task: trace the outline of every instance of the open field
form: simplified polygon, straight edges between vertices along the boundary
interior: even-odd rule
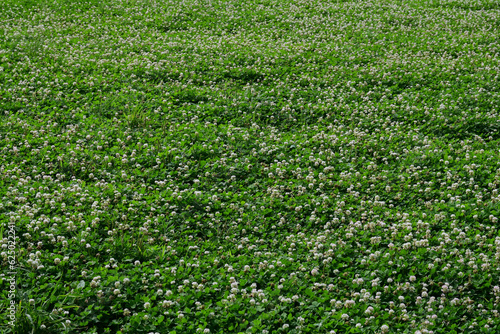
[[[500,26],[499,0],[336,1],[332,0],[122,0],[2,0],[0,10],[0,333],[177,333],[435,333],[500,333]]]

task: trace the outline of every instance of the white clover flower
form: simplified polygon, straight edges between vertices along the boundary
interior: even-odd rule
[[[54,262],[57,266],[61,261],[59,258],[55,258],[54,261]]]
[[[345,306],[349,308],[350,307],[354,306],[356,304],[354,300],[348,300],[345,302]]]
[[[382,333],[387,333],[389,331],[389,327],[388,326],[384,324],[384,325],[381,326],[381,329]]]
[[[115,289],[114,288],[113,293],[116,295],[120,294],[120,290],[119,289]]]
[[[146,309],[149,309],[151,306],[152,305],[148,302],[147,301],[144,305],[145,310]]]

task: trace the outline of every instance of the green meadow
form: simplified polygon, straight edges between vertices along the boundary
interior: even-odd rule
[[[496,0],[183,0],[2,0],[0,10],[0,333],[61,333],[76,334],[303,333],[409,333],[413,334],[500,333],[500,2]]]

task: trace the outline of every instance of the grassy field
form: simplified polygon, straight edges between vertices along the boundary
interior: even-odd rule
[[[33,333],[337,333],[500,333],[500,113],[500,4],[498,0],[337,1],[333,0],[86,0],[2,0],[0,8],[0,333]]]

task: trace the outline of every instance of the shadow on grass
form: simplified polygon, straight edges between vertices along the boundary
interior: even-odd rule
[[[465,122],[459,122],[452,124],[437,124],[427,130],[427,131],[435,136],[444,137],[448,139],[462,140],[479,136],[485,140],[489,140],[490,136],[492,141],[500,139],[500,123],[494,123],[490,121],[478,119],[479,120],[469,120]]]

